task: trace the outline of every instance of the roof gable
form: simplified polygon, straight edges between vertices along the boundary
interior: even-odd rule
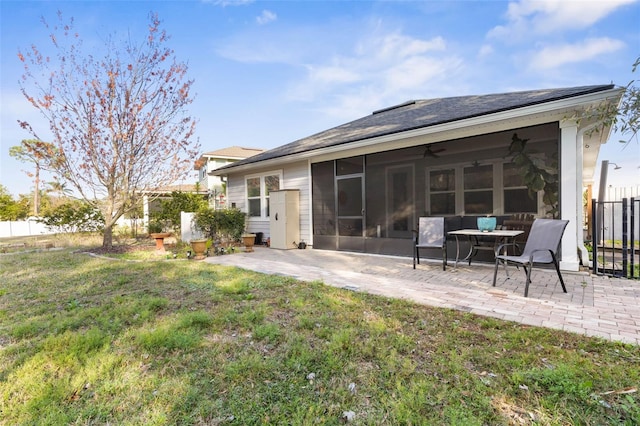
[[[204,156],[222,158],[246,158],[265,151],[263,149],[255,148],[251,148],[236,146],[232,146],[230,147],[224,148],[217,150],[207,152],[202,154]]]

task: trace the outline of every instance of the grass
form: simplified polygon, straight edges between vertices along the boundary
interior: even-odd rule
[[[61,424],[186,425],[233,424],[340,425],[348,416],[355,425],[415,424],[492,425],[522,424],[561,425],[640,424],[640,347],[414,304],[286,278],[186,260],[132,262],[92,257],[66,250],[0,255],[0,424]]]

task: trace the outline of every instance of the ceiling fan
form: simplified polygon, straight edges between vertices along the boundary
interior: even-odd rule
[[[424,150],[423,158],[431,157],[432,158],[438,158],[441,156],[437,155],[437,154],[446,150],[445,148],[435,149],[437,150],[432,150],[430,145],[427,145],[425,152]]]

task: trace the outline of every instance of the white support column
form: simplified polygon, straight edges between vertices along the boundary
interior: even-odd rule
[[[560,180],[559,190],[560,194],[560,205],[561,219],[569,221],[561,242],[561,257],[560,266],[562,270],[579,271],[578,244],[579,239],[578,233],[582,234],[581,184],[582,180],[582,153],[581,138],[578,138],[578,124],[573,121],[564,121],[560,123],[561,132],[560,139],[560,162],[559,166]]]
[[[577,134],[577,149],[576,162],[578,166],[576,176],[576,189],[578,196],[576,201],[577,203],[577,248],[580,252],[579,259],[583,266],[589,266],[589,253],[584,244],[584,226],[585,222],[583,205],[584,201],[582,196],[584,188],[583,183],[583,165],[584,135],[585,129],[581,129]]]

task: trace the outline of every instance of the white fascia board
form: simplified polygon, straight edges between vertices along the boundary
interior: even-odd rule
[[[325,161],[332,158],[336,158],[336,154],[349,152],[347,156],[360,155],[377,152],[382,148],[386,150],[402,148],[417,145],[416,138],[420,138],[419,144],[431,143],[512,129],[515,123],[519,123],[517,127],[523,127],[568,119],[573,119],[576,112],[592,106],[596,106],[605,101],[615,100],[618,105],[623,89],[610,89],[610,90],[514,109],[499,112],[412,130],[337,145],[252,163],[232,167],[223,171],[225,175],[239,173],[259,167],[269,168],[290,162],[308,159],[312,162]],[[483,132],[477,132],[481,127]]]

